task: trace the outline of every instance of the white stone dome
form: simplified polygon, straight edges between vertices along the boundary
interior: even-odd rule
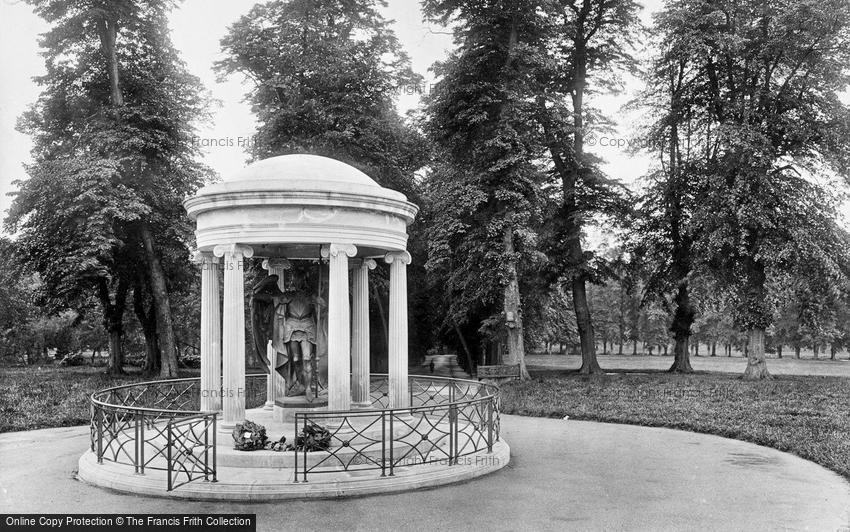
[[[253,246],[256,256],[311,257],[316,255],[315,244],[349,243],[359,247],[358,256],[379,256],[387,250],[406,250],[407,228],[419,210],[402,193],[382,187],[360,170],[338,160],[310,154],[293,154],[268,158],[251,164],[220,182],[203,187],[195,195],[183,202],[188,214],[196,223],[196,239],[198,249],[207,251],[220,244],[243,244]]]
[[[304,182],[316,184],[327,184],[329,188],[334,188],[338,185],[357,185],[379,187],[377,183],[364,173],[352,166],[332,158],[309,154],[291,154],[272,157],[251,164],[231,176],[225,177],[224,182],[264,180],[274,180],[289,181],[295,183]]]

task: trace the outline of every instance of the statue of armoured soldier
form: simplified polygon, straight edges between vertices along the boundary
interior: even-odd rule
[[[275,371],[283,377],[286,382],[284,396],[306,395],[311,402],[314,396],[313,358],[317,356],[317,318],[324,303],[320,298],[308,292],[306,281],[302,272],[294,271],[291,284],[284,293],[277,286],[278,275],[270,275],[255,287],[252,299],[252,325],[255,349],[258,355],[268,364],[270,371]],[[276,355],[274,360],[269,361],[266,346],[270,339]]]

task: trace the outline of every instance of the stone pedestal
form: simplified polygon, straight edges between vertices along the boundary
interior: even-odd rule
[[[295,412],[314,411],[323,411],[328,409],[328,401],[321,397],[315,398],[312,402],[308,402],[305,396],[296,396],[292,397],[278,397],[274,406],[274,420],[283,423],[295,423]]]

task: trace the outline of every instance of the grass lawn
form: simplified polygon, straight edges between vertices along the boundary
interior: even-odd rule
[[[850,379],[835,377],[803,376],[779,376],[769,381],[745,382],[735,375],[707,373],[688,375],[673,375],[665,373],[616,373],[589,377],[567,372],[547,371],[532,374],[532,380],[521,383],[509,383],[502,387],[502,412],[512,414],[589,420],[674,428],[729,437],[775,448],[808,459],[850,478]]]
[[[136,372],[118,378],[107,376],[103,367],[91,367],[87,366],[63,368],[62,367],[0,367],[0,432],[5,432],[90,424],[89,396],[95,391],[113,386],[157,379],[157,377],[146,377]],[[197,376],[199,370],[188,370],[184,377]],[[129,373],[135,368],[126,368]]]

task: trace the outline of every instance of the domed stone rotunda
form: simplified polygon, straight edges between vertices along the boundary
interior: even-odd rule
[[[189,216],[196,221],[197,259],[202,265],[202,314],[201,349],[203,410],[223,410],[222,429],[230,429],[245,418],[244,375],[245,362],[243,258],[261,257],[270,274],[277,275],[280,291],[285,291],[285,272],[296,261],[328,261],[327,310],[327,404],[329,411],[369,405],[368,273],[380,259],[390,264],[389,347],[389,401],[392,409],[408,406],[407,373],[408,347],[406,267],[411,260],[406,248],[408,227],[419,209],[401,193],[384,188],[358,169],[339,161],[315,155],[297,154],[274,157],[254,163],[221,182],[204,187],[184,203]],[[284,379],[276,373],[270,380],[268,406],[310,406],[295,400],[285,400]],[[224,268],[224,295],[222,327],[219,339],[218,292],[218,270]],[[352,301],[349,305],[349,268],[353,269]],[[217,388],[219,366],[224,367],[220,397]]]

